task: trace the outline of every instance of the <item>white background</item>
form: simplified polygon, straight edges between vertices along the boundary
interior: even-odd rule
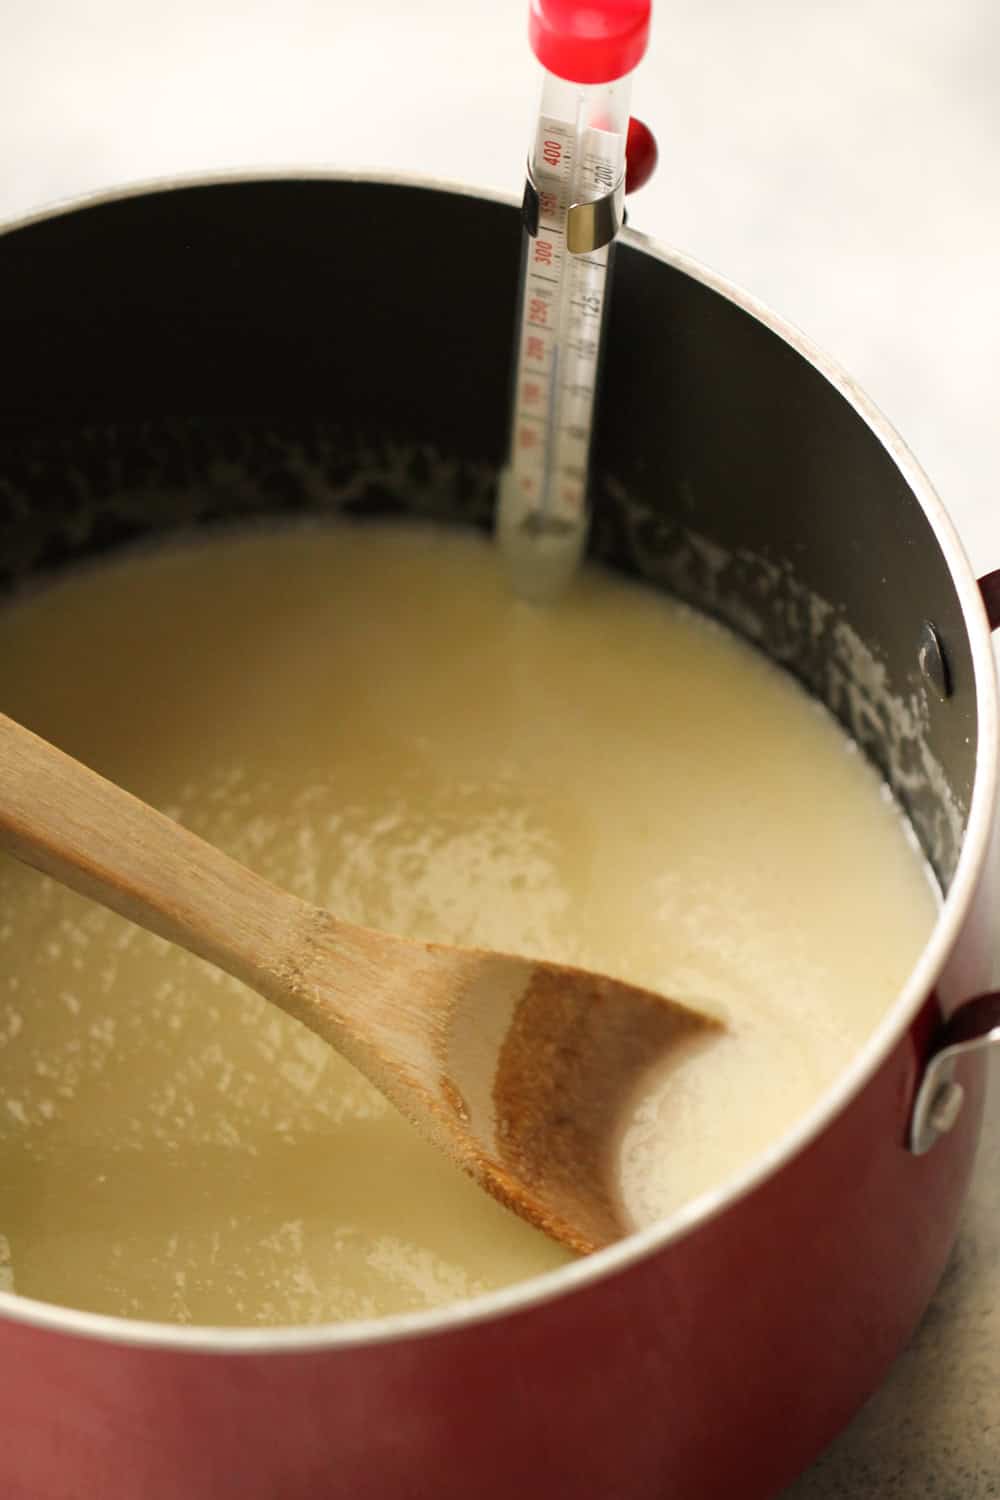
[[[796,322],[855,376],[901,431],[945,499],[979,573],[1000,566],[999,447],[996,368],[1000,351],[1000,6],[984,0],[658,0],[652,43],[636,79],[633,108],[659,136],[659,175],[629,206],[634,226],[707,262]],[[133,0],[0,0],[0,220],[57,199],[151,177],[249,165],[405,169],[519,193],[538,82],[525,41],[527,0],[242,0],[242,4],[178,0],[155,7]],[[982,1165],[958,1294],[951,1279],[944,1335],[924,1333],[866,1417],[795,1491],[796,1500],[824,1497],[979,1500],[1000,1452],[974,1415],[984,1356],[973,1325],[998,1329],[1000,1228],[992,1239],[1000,1198],[984,1174],[1000,1170],[1000,1150]],[[1000,1371],[984,1371],[996,1395]]]

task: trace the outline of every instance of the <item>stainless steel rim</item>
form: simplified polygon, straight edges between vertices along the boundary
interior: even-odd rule
[[[884,447],[920,503],[948,565],[971,641],[978,714],[976,768],[968,825],[954,879],[931,937],[892,1008],[840,1078],[793,1128],[727,1183],[705,1194],[662,1223],[566,1267],[445,1309],[357,1322],[259,1329],[195,1327],[125,1319],[78,1311],[0,1291],[0,1316],[56,1332],[128,1345],[224,1355],[337,1350],[455,1332],[470,1325],[512,1315],[591,1286],[670,1246],[756,1189],[824,1131],[872,1077],[900,1039],[940,975],[968,913],[988,852],[995,814],[1000,733],[996,676],[990,629],[976,577],[944,507],[923,470],[888,421],[844,371],[792,325],[717,274],[679,252],[666,249],[637,231],[625,230],[624,241],[710,288],[777,334],[841,394]],[[157,191],[259,181],[367,182],[456,194],[518,207],[512,196],[400,174],[266,170],[147,182],[54,205],[0,228],[4,234],[48,218]]]

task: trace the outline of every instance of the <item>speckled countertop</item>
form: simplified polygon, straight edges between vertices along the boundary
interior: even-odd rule
[[[657,23],[633,100],[660,138],[661,169],[631,208],[635,226],[707,262],[796,322],[855,376],[902,432],[944,497],[978,571],[1000,567],[996,367],[1000,354],[1000,8],[989,0],[764,0],[653,0]],[[0,219],[28,212],[55,199],[151,177],[242,167],[400,168],[517,193],[536,87],[523,39],[527,0],[324,0],[176,0],[160,8],[124,0],[4,0],[0,34]],[[883,1389],[784,1500],[978,1500],[1000,1495],[1000,1060],[995,1060],[984,1140],[957,1250],[931,1310]]]

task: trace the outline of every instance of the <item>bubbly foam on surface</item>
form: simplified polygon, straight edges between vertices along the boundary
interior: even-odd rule
[[[621,1185],[629,1213],[644,1223],[727,1177],[808,1109],[875,1026],[917,957],[933,922],[936,900],[896,809],[829,717],[779,672],[720,628],[649,592],[594,570],[552,611],[510,598],[490,545],[476,537],[409,526],[335,527],[228,536],[107,563],[8,606],[0,615],[0,705],[9,713],[295,893],[349,918],[401,933],[513,949],[605,970],[678,996],[707,996],[729,1020],[732,1035],[680,1058],[622,1137]],[[566,1254],[500,1208],[416,1137],[390,1106],[324,1045],[231,979],[8,860],[0,863],[0,1287],[97,1311],[201,1323],[295,1323],[408,1311],[466,1297],[563,1263]]]

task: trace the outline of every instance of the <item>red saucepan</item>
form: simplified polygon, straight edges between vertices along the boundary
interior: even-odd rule
[[[942,506],[901,442],[852,384],[793,331],[700,268],[627,235],[618,255],[595,472],[600,500],[592,547],[603,558],[722,617],[805,682],[839,717],[893,785],[947,894],[942,914],[913,974],[867,1045],[811,1114],[736,1180],[673,1222],[543,1278],[447,1311],[330,1328],[218,1331],[121,1321],[0,1294],[0,1491],[7,1500],[469,1500],[511,1499],[746,1500],[767,1496],[809,1462],[880,1381],[928,1302],[952,1244],[980,1125],[986,1035],[1000,1024],[1000,997],[984,998],[994,906],[986,881],[997,785],[998,717],[990,632],[1000,621],[1000,574],[976,583]],[[0,581],[4,586],[138,536],[216,518],[306,509],[428,515],[485,527],[503,453],[520,228],[515,208],[483,197],[398,181],[276,180],[204,184],[120,197],[15,226],[0,240]]]

